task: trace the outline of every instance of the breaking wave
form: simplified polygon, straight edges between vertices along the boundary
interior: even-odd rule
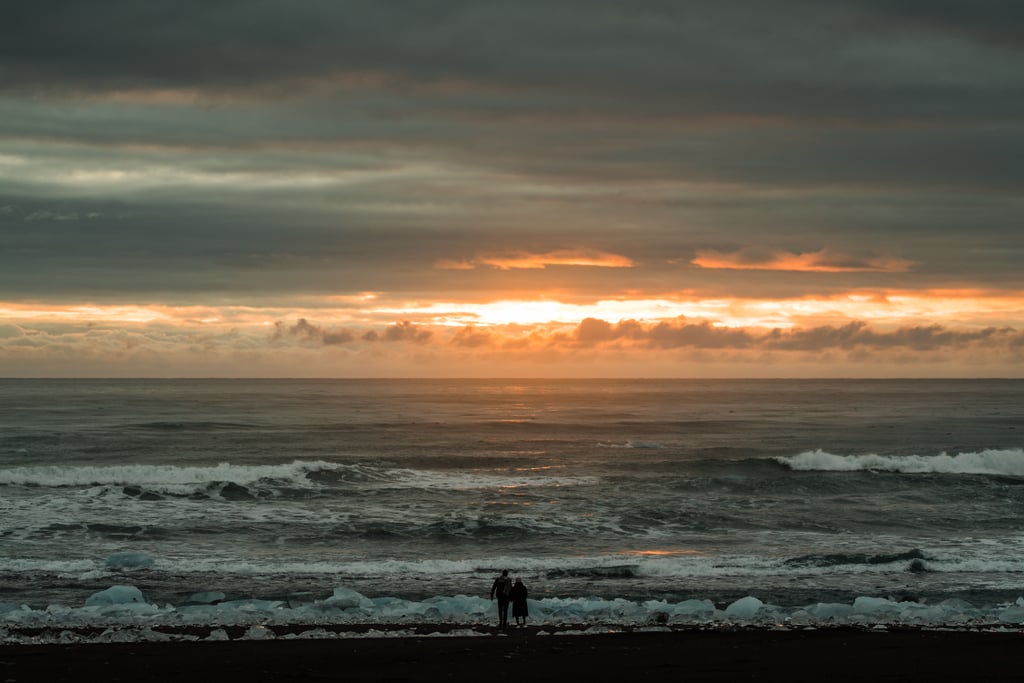
[[[150,495],[201,495],[211,493],[249,495],[258,487],[308,489],[334,485],[356,485],[363,489],[427,489],[442,490],[507,489],[591,485],[600,481],[596,476],[542,475],[520,472],[437,471],[396,468],[371,464],[341,464],[322,461],[294,461],[286,464],[266,465],[239,465],[223,463],[213,466],[133,465],[103,466],[46,466],[18,467],[0,471],[0,485],[50,488],[122,486],[125,494],[134,497]]]
[[[290,483],[294,485],[309,485],[307,474],[316,472],[337,470],[339,465],[321,461],[296,461],[287,464],[269,465],[234,465],[226,463],[203,467],[184,467],[168,465],[68,466],[41,466],[12,468],[0,472],[0,485],[47,487],[74,487],[115,485],[172,491],[207,486],[214,483],[226,483],[245,487],[261,482],[273,481]]]
[[[921,473],[995,475],[1024,477],[1024,449],[990,449],[974,452],[951,455],[944,453],[932,456],[911,455],[899,456],[873,454],[857,455],[837,455],[819,449],[790,456],[775,458],[777,462],[795,471],[819,471],[842,472],[873,471],[903,473]]]

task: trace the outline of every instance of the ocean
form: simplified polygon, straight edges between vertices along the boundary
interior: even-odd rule
[[[214,622],[243,613],[292,619],[313,610],[324,619],[440,618],[492,621],[487,591],[502,568],[526,582],[536,618],[651,620],[679,614],[849,617],[867,605],[892,615],[894,605],[912,605],[942,622],[955,614],[1024,619],[1024,380],[74,380],[0,380],[0,625],[80,623],[104,614]],[[105,600],[94,597],[115,586],[132,587],[143,598]]]

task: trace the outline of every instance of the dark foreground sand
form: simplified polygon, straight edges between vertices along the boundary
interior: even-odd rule
[[[429,638],[425,637],[325,640],[298,640],[47,645],[0,645],[0,683],[35,681],[463,681],[625,681],[975,681],[1024,681],[1024,633],[906,631],[878,632],[832,629],[809,631],[691,631],[573,636],[538,635],[532,628],[502,636]]]

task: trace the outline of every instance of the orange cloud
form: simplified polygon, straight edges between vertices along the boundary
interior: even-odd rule
[[[504,270],[513,269],[543,269],[549,266],[581,266],[615,268],[628,268],[634,265],[631,259],[620,255],[594,250],[565,249],[542,253],[512,252],[501,254],[479,254],[469,260],[457,260],[441,259],[434,264],[437,269],[472,269],[480,265],[489,266]]]
[[[64,374],[71,376],[154,376],[190,374],[206,376],[495,376],[495,372],[527,376],[834,376],[849,374],[869,376],[1020,376],[1024,358],[1024,330],[1010,326],[971,327],[949,323],[914,323],[891,327],[860,320],[779,328],[721,326],[708,319],[683,316],[661,320],[585,318],[576,323],[454,327],[401,320],[388,325],[366,325],[300,318],[260,324],[207,324],[183,320],[125,324],[122,320],[83,325],[81,320],[30,319],[19,322],[0,321],[0,370],[6,377]]]
[[[715,250],[698,250],[697,256],[690,262],[700,267],[714,269],[792,271],[811,272],[906,272],[914,265],[913,261],[896,257],[869,255],[865,256],[841,253],[826,248],[816,252],[794,253],[776,249],[757,249],[751,248],[729,253],[720,252]]]
[[[590,317],[571,328],[536,328],[527,335],[516,336],[512,331],[504,333],[467,326],[449,335],[448,342],[458,347],[508,349],[510,340],[524,341],[534,351],[555,349],[569,352],[602,347],[614,347],[621,350],[651,351],[681,349],[759,353],[769,351],[808,353],[862,349],[876,352],[897,349],[913,352],[950,351],[987,347],[1017,356],[1024,352],[1024,332],[1008,327],[989,327],[982,329],[955,328],[937,324],[905,326],[890,330],[878,329],[863,321],[853,321],[841,326],[827,325],[789,329],[731,328],[716,326],[708,321],[681,318],[650,323],[627,319],[616,323]]]

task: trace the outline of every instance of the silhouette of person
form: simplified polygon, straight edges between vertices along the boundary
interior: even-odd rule
[[[528,591],[521,579],[517,577],[510,591],[510,597],[512,605],[512,612],[518,626],[525,626],[528,615],[527,597]]]
[[[490,599],[493,600],[497,597],[499,618],[499,627],[506,627],[508,624],[508,612],[512,582],[508,577],[508,570],[503,570],[500,576],[496,578],[491,588],[490,595]]]

